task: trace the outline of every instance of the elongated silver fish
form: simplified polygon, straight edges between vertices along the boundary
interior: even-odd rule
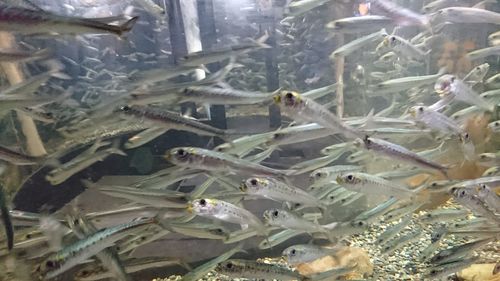
[[[310,233],[319,232],[328,232],[333,226],[330,229],[326,227],[305,219],[295,214],[290,212],[283,209],[269,209],[271,210],[266,210],[263,214],[264,219],[267,224],[273,226],[278,226],[283,228],[290,229],[306,231]]]
[[[352,138],[359,137],[360,133],[353,128],[345,124],[337,117],[326,108],[310,99],[304,98],[298,93],[290,91],[280,91],[278,94],[274,95],[273,99],[281,108],[286,114],[297,121],[304,122],[314,122],[324,127],[332,130],[336,133],[340,133],[347,137]]]
[[[249,211],[227,202],[216,199],[197,199],[190,202],[187,210],[197,215],[220,220],[241,225],[241,229],[253,228],[260,232],[260,234],[267,234],[267,229],[259,219]]]
[[[340,47],[333,51],[330,55],[330,59],[334,59],[338,57],[347,56],[358,50],[362,48],[368,44],[376,42],[381,39],[388,35],[384,28],[381,30],[376,32],[356,39]],[[364,18],[363,16],[359,18]]]
[[[487,207],[486,203],[477,197],[471,189],[460,187],[455,187],[451,189],[454,199],[462,205],[471,210],[474,214],[485,218],[489,220],[494,223],[500,223],[500,216],[498,216],[491,210]]]
[[[470,265],[475,263],[480,259],[479,255],[474,257],[468,258],[448,263],[438,266],[432,267],[424,273],[425,278],[429,278],[431,280],[439,279],[447,276],[453,273],[458,272],[465,268],[469,267]]]
[[[53,278],[63,273],[98,253],[102,250],[113,245],[118,240],[128,235],[138,228],[157,222],[155,219],[140,219],[99,231],[94,234],[76,242],[51,255],[39,264],[35,271],[41,276],[48,279]]]
[[[486,203],[487,206],[496,213],[500,215],[500,198],[493,189],[489,186],[485,184],[480,184],[478,188],[478,192],[477,196]]]
[[[432,257],[430,260],[431,263],[441,265],[439,264],[444,264],[458,260],[464,256],[470,255],[472,251],[484,246],[490,242],[495,240],[495,238],[487,238],[485,239],[481,239],[462,244],[446,249],[442,250]]]
[[[347,189],[368,194],[375,194],[382,195],[391,196],[402,199],[407,198],[414,198],[417,194],[417,192],[409,189],[404,186],[395,183],[375,176],[363,173],[357,172],[350,172],[339,176],[336,178],[336,182]]]
[[[330,22],[325,27],[332,29],[336,32],[345,33],[349,34],[350,33],[366,32],[370,30],[379,30],[384,27],[392,24],[392,20],[386,16],[372,15],[364,15],[366,16],[352,17],[344,18]]]
[[[270,168],[228,155],[223,153],[192,147],[181,147],[179,148],[174,148],[168,151],[165,157],[167,161],[179,166],[203,170],[218,172],[251,174],[268,176],[273,175],[281,176],[291,174],[294,170],[278,170]]]
[[[304,206],[310,206],[314,207],[325,208],[319,201],[318,199],[300,188],[295,187],[273,178],[261,178],[253,177],[244,181],[240,186],[240,190],[246,194],[267,198],[275,201],[282,202],[298,203]]]
[[[327,247],[323,247],[311,244],[297,244],[299,245],[294,245],[287,248],[282,252],[282,256],[284,256],[289,264],[296,265],[294,264],[307,263],[316,260],[325,256],[334,256],[339,253],[339,252],[344,247],[338,246],[331,248]]]
[[[492,112],[494,108],[494,104],[489,103],[486,101],[469,87],[467,84],[453,75],[446,74],[440,77],[436,82],[434,87],[436,92],[443,96],[450,94],[457,100],[480,107]]]
[[[262,263],[254,261],[246,260],[240,260],[232,259],[221,263],[219,263],[215,269],[218,273],[234,278],[264,279],[293,280],[309,280],[308,277],[304,276],[297,272],[287,268],[278,265]]]
[[[76,18],[57,15],[43,11],[37,11],[18,7],[8,6],[2,3],[0,6],[0,30],[18,32],[24,34],[46,34],[59,33],[66,34],[95,33],[112,33],[117,35],[121,35],[131,30],[139,17],[133,17],[127,20],[121,25],[112,25],[105,22],[110,19],[100,19]],[[112,21],[117,20],[114,17]]]
[[[172,129],[188,131],[202,135],[215,136],[225,136],[228,132],[224,130],[220,129],[204,124],[193,119],[184,117],[179,114],[157,108],[137,105],[133,105],[129,106],[124,106],[119,109],[126,115],[141,119],[146,122],[150,122],[153,126],[160,127],[168,129]]]
[[[449,7],[437,11],[433,16],[433,20],[438,20],[444,22],[444,21],[454,23],[490,23],[500,25],[500,14],[492,11],[484,10],[486,9],[463,7]]]
[[[418,166],[423,168],[435,170],[447,175],[447,168],[444,166],[426,159],[418,155],[418,154],[407,149],[402,146],[380,139],[370,137],[366,136],[363,140],[358,139],[357,143],[364,143],[364,148],[370,151],[374,151],[378,153],[386,156],[390,158],[409,163],[413,165]]]
[[[393,2],[386,0],[377,0],[372,3],[375,7],[381,10],[383,14],[392,19],[396,23],[401,26],[417,26],[428,27],[429,19],[427,15],[422,15],[400,6]]]

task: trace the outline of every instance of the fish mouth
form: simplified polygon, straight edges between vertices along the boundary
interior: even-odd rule
[[[281,103],[281,95],[277,94],[279,95],[276,95],[273,97],[274,103],[278,104]]]
[[[191,202],[187,204],[187,208],[186,208],[188,213],[192,214],[194,212],[194,208],[193,203],[192,204]]]
[[[340,184],[344,183],[343,179],[339,174],[336,178],[336,182],[339,184]]]

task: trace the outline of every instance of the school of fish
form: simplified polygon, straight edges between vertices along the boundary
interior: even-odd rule
[[[77,8],[65,3],[66,15],[53,12],[33,1],[0,1],[0,41],[14,34],[12,42],[0,42],[0,65],[6,76],[0,95],[2,125],[9,130],[14,116],[32,122],[31,130],[21,124],[24,138],[17,136],[17,145],[0,143],[1,177],[8,177],[12,167],[21,171],[25,183],[42,172],[44,183],[55,189],[78,177],[82,189],[129,202],[121,207],[98,212],[80,211],[76,198],[62,210],[41,209],[34,213],[16,209],[11,202],[16,195],[2,183],[0,187],[0,209],[1,215],[0,262],[14,257],[18,267],[0,272],[0,280],[136,280],[136,273],[151,269],[175,266],[183,268],[181,280],[199,280],[211,271],[232,278],[267,280],[339,280],[358,269],[356,264],[342,265],[314,275],[301,274],[295,267],[328,256],[338,259],[353,237],[364,234],[373,224],[389,223],[371,247],[379,247],[381,255],[390,256],[432,231],[427,247],[417,256],[428,267],[418,280],[443,280],[474,264],[486,262],[479,252],[485,246],[500,243],[500,32],[500,7],[496,1],[462,1],[434,0],[421,3],[420,9],[391,0],[362,1],[368,12],[319,24],[319,20],[308,26],[317,11],[335,9],[336,0],[287,0],[279,15],[273,14],[278,26],[274,33],[262,32],[253,38],[239,38],[231,44],[194,51],[174,57],[175,65],[153,64],[161,56],[140,52],[131,40],[138,25],[149,24],[140,17],[146,13],[159,34],[168,24],[164,19],[169,7],[164,1],[144,0],[127,1],[122,14],[95,18],[71,15]],[[264,67],[252,54],[271,54],[277,48],[284,48],[281,58],[302,65],[296,72],[309,69],[306,51],[288,56],[286,47],[312,45],[313,29],[326,34],[323,43],[335,46],[326,60],[316,62],[336,70],[328,75],[316,71],[304,83],[313,85],[320,80],[323,86],[305,90],[296,73],[285,74],[278,63],[282,87],[254,88],[244,79],[254,79],[248,65]],[[196,268],[180,258],[159,257],[135,258],[134,253],[141,247],[173,233],[197,239],[210,239],[233,247]],[[449,29],[475,27],[486,29],[487,46],[470,49],[464,56],[471,66],[465,69],[435,63]],[[249,125],[222,129],[212,119],[214,105],[224,106],[229,111],[244,106],[280,110],[281,127],[258,132]],[[88,168],[102,162],[112,165],[132,156],[141,175],[116,184],[83,175]],[[247,252],[246,240],[258,237],[257,250],[278,249],[287,241],[301,235],[309,237],[310,243],[290,244],[281,253],[288,267],[256,260]],[[205,145],[155,145],[162,153],[160,168],[154,169],[148,146],[172,131],[185,132]],[[51,47],[36,48],[36,38],[59,44],[77,42],[95,54],[77,62]],[[119,44],[130,44],[135,51],[123,56],[111,47],[102,50],[92,46],[96,36],[111,37]],[[291,146],[309,144],[313,157],[297,157],[289,161],[275,160]],[[136,63],[148,62],[145,67],[132,69],[107,65],[110,56],[119,56]],[[274,208],[262,209],[248,208],[248,202],[257,200],[274,201]],[[36,153],[30,146],[40,130],[44,132],[42,153]],[[12,73],[27,69],[39,73],[12,83]],[[450,235],[467,238],[465,242],[442,247],[440,242]],[[86,73],[75,78],[65,72],[71,66],[79,66]],[[264,13],[267,1],[256,1],[256,11]],[[164,59],[172,57],[172,51],[160,50]],[[362,280],[398,280],[367,276]],[[499,277],[498,259],[491,275]],[[255,74],[256,82],[268,78]],[[442,208],[451,202],[458,208]],[[184,182],[194,186],[186,192]],[[414,230],[402,233],[409,225]]]

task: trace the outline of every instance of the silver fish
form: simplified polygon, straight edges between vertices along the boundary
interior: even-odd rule
[[[269,231],[266,228],[258,218],[250,212],[242,208],[227,202],[216,199],[197,199],[190,202],[188,207],[188,211],[200,216],[216,219],[240,225],[242,229],[252,228],[260,232],[260,234],[265,234]]]
[[[273,178],[261,178],[253,177],[244,181],[240,186],[240,190],[246,194],[261,197],[280,202],[300,203],[303,206],[310,206],[314,207],[325,208],[318,200],[318,199],[301,189],[290,185],[286,183]]]
[[[337,183],[346,188],[350,190],[367,194],[373,194],[391,196],[402,199],[407,198],[413,198],[417,195],[416,191],[408,189],[407,187],[400,185],[394,183],[375,176],[363,173],[357,172],[351,172],[338,176],[336,179]]]
[[[332,29],[336,32],[345,33],[353,33],[364,32],[372,30],[378,30],[384,27],[392,24],[392,20],[388,17],[376,15],[364,15],[366,16],[344,18],[330,22],[325,27]]]
[[[181,147],[179,148],[173,148],[167,152],[165,158],[170,162],[181,167],[185,167],[209,171],[230,173],[235,172],[247,174],[263,175],[265,176],[274,175],[278,176],[287,175],[294,172],[293,170],[278,170],[270,168],[228,155],[223,153],[192,147]]]
[[[454,23],[485,23],[500,24],[500,14],[492,11],[484,10],[486,9],[463,7],[449,7],[437,11],[433,16],[433,20],[437,20],[449,22]]]
[[[282,110],[289,116],[297,121],[306,122],[315,122],[322,126],[331,130],[336,133],[340,133],[347,137],[351,138],[360,136],[359,132],[353,128],[345,124],[337,117],[326,108],[310,99],[304,98],[298,93],[290,91],[281,91],[273,97],[275,103],[279,105]]]
[[[308,244],[297,244],[299,245],[294,245],[287,248],[282,252],[282,256],[284,256],[289,264],[296,265],[296,264],[305,263],[311,262],[325,256],[334,256],[340,252],[343,247],[336,246],[332,248],[326,247],[321,247],[316,245]]]
[[[114,25],[106,23],[110,19],[99,19],[77,18],[57,15],[49,12],[41,11],[37,11],[20,7],[8,6],[3,3],[0,7],[0,30],[17,32],[23,34],[47,34],[58,33],[67,34],[96,33],[112,33],[120,36],[125,33],[131,30],[139,17],[133,17],[126,20],[122,25]],[[124,15],[120,17],[114,17],[112,21],[120,18],[124,19]]]

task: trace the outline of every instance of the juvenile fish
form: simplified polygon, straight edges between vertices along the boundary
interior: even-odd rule
[[[429,23],[429,19],[426,15],[422,15],[400,6],[393,2],[385,0],[376,0],[371,4],[375,7],[381,10],[385,15],[393,20],[397,25],[402,26],[419,26],[428,27]]]
[[[452,262],[433,267],[427,270],[424,274],[425,278],[429,278],[430,280],[439,279],[460,271],[465,268],[469,267],[470,265],[475,263],[479,260],[480,256],[473,257]]]
[[[405,245],[419,239],[420,237],[423,233],[421,229],[418,229],[418,230],[410,232],[410,233],[403,235],[388,242],[383,246],[382,251],[383,254],[389,254],[400,248]]]
[[[219,263],[215,269],[216,272],[227,276],[233,278],[263,279],[265,280],[269,279],[288,280],[309,280],[309,278],[300,274],[300,273],[279,265],[262,263],[248,260],[231,259],[224,262]]]
[[[270,168],[223,153],[192,147],[179,147],[168,150],[164,158],[168,161],[178,166],[209,171],[231,173],[238,173],[259,175],[268,176],[283,176],[295,172],[292,170],[278,170]]]
[[[348,172],[352,172],[364,170],[362,166],[354,165],[336,165],[334,166],[326,167],[317,169],[312,172],[309,176],[309,177],[313,182],[314,180],[314,184],[319,184],[328,182],[336,179],[337,176],[343,173]]]
[[[380,244],[383,244],[387,242],[399,233],[403,229],[407,226],[412,222],[412,220],[411,216],[407,216],[402,219],[402,221],[388,228],[382,233],[379,235],[376,241]]]
[[[34,10],[0,4],[0,30],[17,32],[23,34],[50,34],[54,33],[67,34],[96,33],[112,33],[120,36],[125,33],[131,30],[139,17],[132,17],[120,25],[114,25],[106,23],[110,19],[101,19],[77,18],[57,15],[52,13],[40,10]],[[112,18],[112,22],[118,18],[124,18],[124,16]]]
[[[337,32],[349,34],[352,33],[366,32],[372,30],[379,30],[384,27],[392,24],[392,19],[384,16],[376,15],[364,15],[366,16],[350,17],[340,19],[330,22],[326,26],[327,28],[332,29]]]
[[[478,188],[478,191],[477,196],[482,200],[485,202],[489,209],[493,210],[496,213],[500,215],[500,198],[492,188],[485,184],[480,184]]]
[[[485,10],[485,9],[465,7],[449,7],[437,11],[433,16],[433,20],[440,20],[441,22],[462,23],[490,23],[500,25],[500,14],[492,11]]]
[[[343,57],[347,56],[360,49],[371,43],[373,43],[387,36],[387,32],[383,29],[376,32],[359,38],[355,39],[344,45],[338,48],[331,53],[329,57],[332,60],[338,57]],[[363,16],[358,18],[364,18]]]
[[[282,252],[282,256],[284,256],[289,264],[294,265],[302,263],[308,263],[323,257],[326,256],[333,256],[337,255],[342,248],[338,246],[331,248],[325,247],[321,247],[316,245],[310,244],[300,244],[298,245],[294,245],[287,248]]]
[[[129,106],[124,106],[119,109],[126,115],[141,119],[157,127],[168,129],[182,130],[191,132],[202,135],[215,136],[223,136],[227,135],[227,131],[210,126],[202,123],[190,118],[188,118],[176,113],[151,107],[136,105]]]
[[[104,249],[112,246],[115,242],[128,235],[139,228],[156,222],[155,219],[141,219],[119,225],[98,231],[98,232],[74,243],[51,255],[39,264],[35,271],[44,278],[50,279],[59,275],[92,257]]]
[[[472,190],[467,188],[460,188],[454,187],[456,188],[452,188],[452,192],[454,199],[462,205],[471,210],[474,214],[485,218],[489,220],[494,223],[500,223],[500,216],[496,216],[494,212],[488,208],[484,202],[475,195],[474,195]]]
[[[462,218],[464,218],[468,215],[468,211],[467,210],[455,209],[439,209],[432,211],[425,214],[424,215],[419,217],[419,221],[429,224],[437,222],[445,222]]]
[[[240,225],[242,229],[252,228],[260,232],[260,234],[265,234],[269,231],[266,228],[258,218],[250,212],[233,204],[216,199],[197,199],[190,202],[188,207],[188,211],[197,215],[200,216],[216,219]]]
[[[299,122],[314,122],[324,127],[332,130],[336,133],[340,133],[349,138],[359,137],[360,133],[353,128],[345,124],[336,116],[326,108],[310,99],[304,98],[299,93],[288,91],[281,91],[273,97],[275,103],[279,105],[282,110],[289,116]]]
[[[364,144],[364,148],[370,151],[373,151],[390,158],[409,163],[416,166],[428,169],[435,170],[447,175],[447,167],[444,166],[426,159],[420,156],[416,153],[409,150],[402,146],[380,139],[369,137],[367,136],[361,140],[362,139],[357,139],[355,142],[359,144],[359,145]]]
[[[304,206],[318,207],[323,209],[326,207],[320,203],[318,199],[300,188],[295,187],[273,178],[261,178],[253,177],[244,181],[240,186],[240,190],[246,194],[261,197],[280,202],[298,203]]]
[[[441,69],[438,73],[430,75],[416,76],[412,76],[388,80],[380,83],[375,86],[375,91],[380,91],[386,93],[393,93],[403,91],[414,87],[418,87],[434,83],[437,79],[445,73],[446,69]]]
[[[346,188],[350,190],[367,194],[374,195],[382,195],[391,196],[402,199],[407,198],[414,198],[418,193],[405,187],[375,176],[363,173],[357,172],[350,172],[345,174],[341,175],[336,178],[337,183]]]
[[[267,224],[272,226],[276,226],[288,229],[300,230],[305,231],[310,233],[317,232],[327,232],[331,229],[324,228],[326,227],[310,221],[309,221],[295,214],[282,209],[271,209],[265,211],[263,215],[264,219]]]
[[[492,112],[494,108],[494,104],[492,104],[486,101],[469,87],[466,83],[452,75],[447,74],[440,77],[436,82],[434,87],[436,92],[440,94],[441,96],[445,96],[449,94],[453,96],[455,100],[457,100],[473,105],[475,105],[479,107]]]
[[[425,52],[419,48],[403,38],[396,35],[390,35],[385,37],[383,43],[385,46],[393,50],[397,54],[401,57],[406,58],[411,58],[417,60],[424,60],[428,58],[429,52]]]
[[[448,249],[442,250],[432,257],[430,260],[431,263],[440,265],[459,260],[460,258],[465,256],[469,254],[473,251],[489,243],[490,242],[495,240],[495,238],[485,238],[487,239],[482,239],[462,244]]]
[[[270,102],[275,92],[267,93],[242,91],[230,88],[219,88],[208,86],[194,86],[185,88],[179,95],[179,102],[195,102],[207,104],[239,105],[253,104]]]

